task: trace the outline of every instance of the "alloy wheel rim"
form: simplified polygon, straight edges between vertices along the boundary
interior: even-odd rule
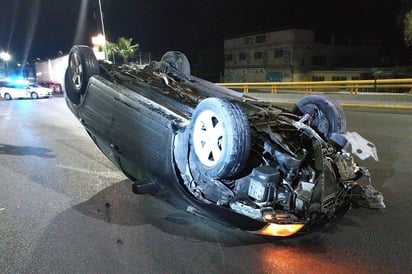
[[[70,61],[70,71],[71,77],[70,77],[74,87],[78,90],[82,87],[83,72],[83,68],[81,63],[80,56],[76,53],[74,53]]]
[[[221,158],[224,145],[224,129],[222,124],[217,118],[214,112],[208,110],[201,113],[197,118],[194,126],[193,135],[193,143],[195,152],[198,158],[202,164],[208,167],[214,166],[219,162]]]

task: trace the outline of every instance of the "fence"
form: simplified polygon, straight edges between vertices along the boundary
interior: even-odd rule
[[[279,91],[291,90],[306,93],[304,94],[309,94],[315,91],[324,92],[339,91],[348,91],[352,94],[356,95],[360,92],[388,92],[405,93],[409,92],[412,96],[412,78],[408,78],[404,79],[387,79],[365,80],[337,81],[321,81],[299,82],[262,82],[240,83],[219,83],[217,84],[231,89],[243,91],[243,93],[248,93],[252,90],[263,91],[270,91],[270,93],[276,93]]]

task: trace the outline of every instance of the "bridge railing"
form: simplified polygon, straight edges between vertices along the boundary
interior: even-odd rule
[[[409,92],[412,96],[412,78],[404,78],[402,79],[387,79],[365,80],[330,81],[319,81],[297,82],[261,82],[239,83],[219,83],[217,84],[232,89],[241,91],[244,93],[248,93],[252,90],[263,91],[267,91],[271,93],[276,93],[279,91],[292,90],[295,92],[302,92],[306,94],[310,94],[314,91],[320,92],[343,91],[348,91],[352,94],[356,95],[360,92]]]

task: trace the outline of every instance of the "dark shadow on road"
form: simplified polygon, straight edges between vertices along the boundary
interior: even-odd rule
[[[128,180],[124,180],[105,189],[94,196],[87,201],[75,206],[74,209],[83,214],[96,219],[109,223],[128,226],[137,226],[149,224],[157,228],[166,233],[176,235],[194,241],[210,242],[225,246],[237,246],[267,243],[271,243],[277,246],[294,246],[307,247],[313,252],[320,253],[325,252],[322,243],[322,238],[328,234],[340,233],[340,225],[336,224],[327,228],[317,228],[315,232],[303,234],[294,237],[282,238],[263,237],[205,219],[176,208],[167,202],[150,195],[137,195],[131,192],[131,182]],[[344,225],[355,226],[360,224],[354,223],[349,221]]]
[[[103,190],[84,202],[67,209],[55,216],[44,229],[38,240],[33,252],[25,265],[19,266],[18,270],[44,273],[53,270],[63,273],[89,273],[104,269],[106,273],[129,272],[125,269],[138,269],[145,265],[147,273],[155,271],[157,264],[167,268],[171,266],[175,270],[186,269],[188,262],[193,263],[201,259],[212,262],[215,270],[217,263],[220,272],[228,268],[238,269],[238,273],[269,273],[277,269],[282,273],[292,273],[303,272],[316,266],[323,273],[332,273],[334,269],[339,273],[351,273],[350,269],[362,267],[364,260],[361,254],[358,255],[360,264],[336,266],[336,260],[341,260],[347,256],[347,251],[341,251],[338,247],[331,249],[330,234],[344,234],[336,227],[322,233],[318,232],[287,239],[263,238],[250,233],[231,228],[185,212],[175,208],[168,203],[149,195],[136,195],[132,193],[130,180],[123,180]],[[147,263],[144,258],[150,262],[156,258],[156,264]],[[199,267],[195,264],[196,268],[191,265],[192,272]],[[373,273],[368,271],[361,271],[357,273]]]
[[[17,146],[6,144],[0,144],[0,154],[16,155],[19,156],[32,155],[44,158],[55,158],[55,156],[51,154],[53,152],[49,149],[40,147],[28,146]]]
[[[225,245],[249,245],[249,244],[266,242],[266,240],[253,234],[234,229],[183,211],[174,207],[167,202],[150,195],[137,195],[132,192],[131,187],[131,182],[128,180],[124,180],[109,187],[98,193],[89,200],[74,207],[74,209],[90,217],[109,223],[128,226],[152,225],[157,228],[166,233],[176,235],[194,241],[213,242]]]

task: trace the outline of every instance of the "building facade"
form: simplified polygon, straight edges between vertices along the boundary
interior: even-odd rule
[[[309,29],[290,28],[268,32],[251,34],[224,40],[225,65],[224,70],[224,82],[245,82],[288,81],[315,81],[338,80],[352,80],[370,78],[367,73],[371,70],[365,67],[376,65],[379,58],[379,46],[352,45],[349,39],[343,44],[336,44],[332,35],[329,44],[315,42],[315,34],[313,30]]]

